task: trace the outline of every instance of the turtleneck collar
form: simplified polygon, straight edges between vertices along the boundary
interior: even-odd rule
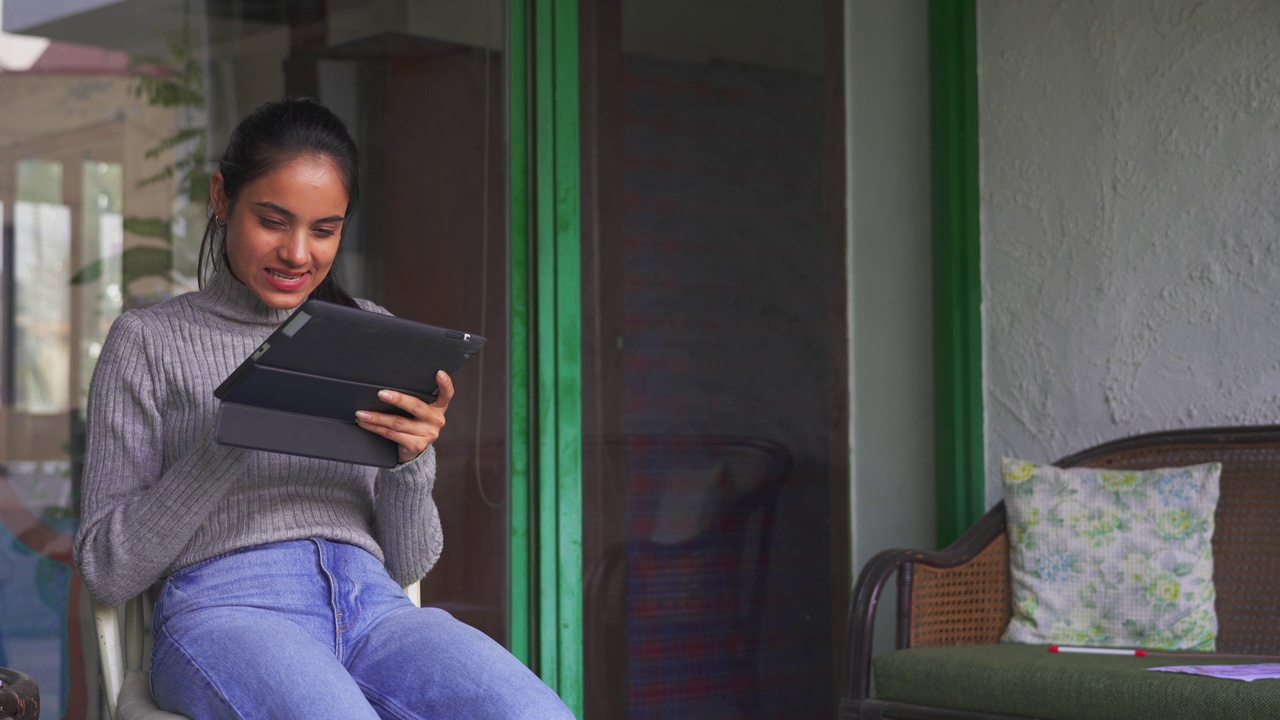
[[[198,293],[197,299],[212,315],[242,323],[276,326],[285,320],[294,309],[276,309],[267,305],[245,285],[235,278],[229,270],[224,267],[216,271],[206,287]]]

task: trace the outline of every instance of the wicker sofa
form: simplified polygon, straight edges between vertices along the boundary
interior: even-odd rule
[[[848,675],[840,705],[841,720],[877,718],[1028,718],[1096,720],[1154,718],[1280,718],[1280,681],[1246,682],[1144,670],[1160,665],[1280,661],[1280,548],[1280,426],[1184,430],[1147,434],[1109,442],[1059,460],[1057,465],[1133,469],[1179,466],[1214,461],[1223,464],[1213,537],[1215,604],[1219,625],[1216,653],[1185,657],[1051,656],[1046,647],[998,642],[1011,614],[1004,502],[1000,502],[952,545],[936,553],[904,549],[885,550],[872,558],[859,573],[849,611]],[[898,583],[896,649],[873,658],[872,641],[879,599],[890,581]]]

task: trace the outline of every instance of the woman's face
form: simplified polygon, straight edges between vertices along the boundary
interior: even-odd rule
[[[226,222],[226,252],[231,272],[268,306],[278,309],[291,309],[301,304],[329,272],[338,249],[348,196],[336,166],[328,158],[304,155],[243,186],[233,205],[226,196],[221,173],[216,173],[211,180],[211,198],[215,214]]]

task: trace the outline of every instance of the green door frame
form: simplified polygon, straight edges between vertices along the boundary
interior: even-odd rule
[[[978,153],[978,115],[975,0],[931,0],[929,7],[930,86],[933,175],[932,194],[936,492],[936,542],[946,547],[985,512],[985,463],[982,358],[981,291]]]
[[[511,200],[511,490],[511,649],[555,689],[579,718],[583,712],[582,435],[579,110],[578,11],[577,0],[511,0],[509,11],[510,194]]]

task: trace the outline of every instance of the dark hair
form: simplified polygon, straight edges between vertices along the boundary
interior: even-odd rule
[[[344,235],[350,219],[357,209],[359,197],[357,147],[342,120],[326,107],[308,98],[284,99],[260,104],[232,130],[225,152],[217,165],[231,210],[244,186],[300,157],[319,156],[332,161],[337,167],[349,197],[342,229]],[[226,264],[226,228],[217,222],[211,206],[199,253],[197,271],[201,288]],[[311,294],[312,298],[356,307],[354,299],[337,284],[332,269]]]

